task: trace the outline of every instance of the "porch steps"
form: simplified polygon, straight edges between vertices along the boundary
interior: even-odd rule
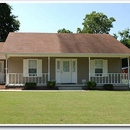
[[[59,90],[82,90],[83,84],[58,84],[55,86],[57,86]]]

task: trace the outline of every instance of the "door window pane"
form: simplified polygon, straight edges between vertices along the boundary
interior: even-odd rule
[[[59,73],[60,69],[60,61],[57,61],[57,70]]]
[[[70,72],[70,68],[68,67],[70,66],[69,63],[71,62],[67,61],[63,61],[63,71],[66,72]]]
[[[71,62],[73,63],[73,72],[76,72],[76,65],[75,61]]]

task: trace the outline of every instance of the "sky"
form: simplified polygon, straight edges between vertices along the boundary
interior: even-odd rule
[[[116,20],[113,24],[113,28],[111,29],[110,34],[113,35],[113,33],[118,33],[118,31],[121,31],[127,29],[125,28],[130,28],[130,14],[129,16],[130,10],[130,3],[116,3],[118,2],[112,3],[101,3],[80,2],[70,2],[72,3],[66,2],[52,2],[54,3],[46,2],[39,2],[41,3],[33,2],[27,2],[29,3],[21,2],[8,2],[8,4],[12,6],[13,10],[12,9],[12,14],[18,16],[18,20],[20,21],[20,30],[17,32],[38,32],[51,33],[55,33],[60,29],[64,28],[73,32],[74,33],[76,33],[77,28],[83,28],[82,24],[86,14],[90,14],[92,11],[101,12],[105,14],[108,18],[112,17]]]

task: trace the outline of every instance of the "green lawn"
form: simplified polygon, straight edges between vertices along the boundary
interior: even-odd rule
[[[53,91],[47,92],[28,92],[23,91],[19,92],[0,92],[0,124],[129,124],[130,122],[130,92],[128,91],[80,91],[74,92],[76,91],[61,92],[57,91],[57,92]]]

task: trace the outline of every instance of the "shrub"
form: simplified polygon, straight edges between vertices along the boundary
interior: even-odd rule
[[[54,89],[55,87],[56,82],[54,81],[47,81],[47,87],[51,89]]]
[[[113,90],[113,85],[111,84],[104,84],[103,87],[103,89],[108,90]]]
[[[26,82],[24,88],[26,90],[33,90],[37,89],[37,84],[34,82]]]
[[[87,89],[92,90],[96,87],[96,82],[92,81],[88,81],[86,85],[87,87]]]

